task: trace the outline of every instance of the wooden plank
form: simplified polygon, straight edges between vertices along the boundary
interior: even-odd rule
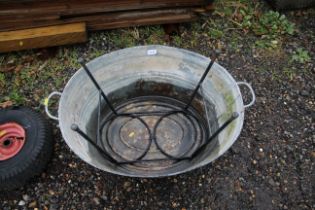
[[[120,28],[124,27],[139,26],[147,25],[162,24],[175,23],[186,22],[194,20],[197,16],[191,10],[187,9],[168,9],[166,10],[157,10],[125,13],[117,14],[109,16],[110,15],[97,15],[93,17],[89,17],[86,21],[88,30],[100,30]],[[73,20],[81,20],[79,19],[73,18]]]
[[[86,23],[71,23],[73,24],[68,24],[53,26],[13,31],[4,32],[0,32],[0,52],[6,52],[27,49],[55,46],[84,42],[87,40],[86,27]]]
[[[98,30],[111,29],[127,27],[136,26],[152,25],[157,24],[164,24],[175,23],[188,22],[193,20],[196,19],[196,16],[191,14],[181,14],[179,15],[166,15],[162,17],[145,17],[137,19],[129,20],[123,20],[112,22],[103,22],[90,23],[88,27],[90,31],[91,30],[94,31]]]
[[[53,20],[45,21],[39,20],[11,23],[3,23],[0,27],[0,31],[4,31],[21,29],[28,28],[45,26],[56,25],[68,23],[82,22],[86,22],[88,30],[96,30],[109,29],[123,27],[128,27],[128,21],[130,24],[130,26],[140,25],[161,24],[168,23],[185,22],[191,20],[195,18],[193,11],[197,8],[193,7],[194,8],[181,8],[171,9],[153,10],[133,11],[123,12],[105,13],[101,13],[94,15],[81,16],[61,19],[57,20]],[[165,18],[158,18],[164,16],[170,19],[168,20]],[[149,22],[150,18],[152,18],[152,23]],[[141,22],[141,18],[146,19]],[[99,25],[96,28],[95,25]],[[104,27],[100,27],[101,24]],[[182,17],[177,17],[180,15]]]
[[[150,9],[154,9],[176,7],[180,7],[201,6],[206,4],[206,0],[106,0],[108,1],[100,0],[83,0],[79,1],[75,0],[70,0],[66,1],[62,0],[48,1],[40,1],[16,2],[6,1],[0,2],[0,16],[13,15],[46,15],[51,14],[64,16],[84,14],[90,14],[108,12],[125,11],[129,10]]]
[[[0,24],[13,23],[21,23],[29,21],[37,20],[38,21],[56,20],[57,20],[61,17],[57,15],[47,15],[39,16],[21,15],[15,15],[13,16],[0,16]],[[1,28],[1,24],[0,26]]]
[[[154,9],[159,9],[177,7],[186,7],[199,6],[204,5],[204,0],[147,0],[114,0],[106,2],[97,0],[94,2],[89,1],[85,4],[80,4],[68,5],[67,10],[61,13],[61,16],[77,15],[82,14],[91,14],[107,12],[114,12],[135,10]]]

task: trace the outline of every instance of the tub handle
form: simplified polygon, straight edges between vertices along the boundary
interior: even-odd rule
[[[247,87],[249,89],[252,96],[252,99],[250,103],[245,105],[244,104],[244,108],[247,108],[251,106],[255,103],[256,97],[254,91],[252,87],[249,83],[243,81],[241,82],[237,82],[237,84],[238,86],[243,85]]]
[[[48,97],[44,99],[44,101],[45,111],[48,117],[54,120],[58,120],[57,121],[59,120],[58,117],[52,115],[49,110],[49,102],[52,97],[56,95],[62,96],[61,95],[63,94],[60,92],[55,91],[51,93],[50,93]]]

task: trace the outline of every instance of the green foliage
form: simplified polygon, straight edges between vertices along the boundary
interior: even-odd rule
[[[256,35],[260,36],[264,35],[268,35],[270,36],[275,35],[288,34],[292,35],[294,32],[294,24],[289,21],[288,20],[285,15],[281,15],[279,12],[271,11],[273,10],[267,11],[259,11],[260,3],[254,4],[250,1],[223,1],[222,3],[224,8],[220,10],[223,11],[221,15],[230,17],[230,20],[238,27],[246,31],[244,32],[252,31]]]
[[[141,27],[139,31],[140,31],[139,33],[142,38],[145,42],[147,44],[163,44],[164,42],[164,38],[165,34],[163,28],[160,26],[144,26],[146,27]]]
[[[294,28],[294,24],[288,21],[286,17],[283,15],[281,15],[277,12],[271,11],[267,11],[269,12],[264,13],[261,15],[254,16],[256,15],[254,15],[249,19],[253,21],[252,22],[248,21],[245,22],[246,27],[250,30],[256,35],[260,37],[260,38],[261,39],[256,41],[256,46],[260,48],[277,48],[279,43],[281,39],[281,35],[290,35],[294,34],[295,29]]]
[[[80,65],[78,62],[79,55],[79,51],[78,47],[74,46],[73,47],[69,49],[70,48],[63,48],[63,50],[61,51],[59,51],[59,53],[58,57],[61,58],[65,59],[67,66],[69,66],[73,68],[77,68],[81,66]],[[63,64],[59,62],[54,59],[54,60],[49,63],[54,66],[55,70],[61,70],[64,68]],[[59,54],[62,52],[63,52],[63,54]]]
[[[250,7],[245,7],[247,8],[242,8],[239,10],[239,14],[240,14],[237,18],[241,20],[240,25],[243,29],[250,30],[255,24],[254,9]]]
[[[182,42],[183,41],[181,36],[175,36],[174,35],[173,40],[176,46],[181,46]]]
[[[221,38],[224,34],[223,35],[223,31],[213,28],[210,28],[209,31],[209,33],[208,33],[211,38],[217,39]]]
[[[10,93],[9,97],[11,101],[12,100],[15,104],[22,104],[24,101],[24,97],[20,95],[19,91],[18,90],[14,88]]]
[[[131,47],[135,45],[135,40],[131,33],[128,33],[128,31],[123,31],[120,33],[111,33],[110,38],[110,39],[115,46],[115,47],[122,48]]]
[[[257,17],[257,23],[252,26],[253,32],[257,35],[261,35],[276,36],[282,34],[288,34],[292,35],[294,32],[294,24],[288,21],[285,15],[281,15],[277,12],[272,11],[268,11],[259,17]]]
[[[158,36],[162,36],[164,35],[164,31],[162,27],[160,26],[142,26],[144,27],[139,27],[139,32],[140,36],[144,36],[142,37],[147,38],[152,35],[155,34]]]
[[[288,20],[285,15],[282,15],[278,12],[273,11],[269,10],[269,11],[264,10],[259,2],[255,2],[247,0],[219,0],[218,3],[219,7],[215,13],[222,17],[225,17],[225,19],[229,20],[229,28],[232,23],[234,29],[238,30],[242,30],[243,34],[251,33],[259,37],[260,40],[256,40],[255,46],[259,48],[278,48],[282,38],[287,35],[293,35],[295,31],[295,25]]]
[[[297,62],[302,63],[302,64],[310,61],[311,59],[308,53],[308,51],[307,51],[302,48],[298,48],[293,54],[291,58],[291,62]]]
[[[98,49],[94,50],[89,54],[89,58],[92,59],[99,57],[105,54],[106,52],[103,50],[96,50]]]
[[[191,23],[191,31],[193,32],[197,32],[202,31],[202,25],[199,21],[197,22],[198,21]]]
[[[270,48],[274,49],[278,47],[279,43],[279,41],[275,39],[276,40],[265,39],[262,39],[255,41],[255,45],[259,48],[267,48],[271,49]]]

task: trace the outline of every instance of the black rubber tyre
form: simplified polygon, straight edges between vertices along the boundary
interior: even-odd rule
[[[23,107],[19,108],[14,108],[7,110],[0,110],[0,124],[11,122],[14,122],[20,125],[25,129],[26,137],[25,144],[18,154],[11,158],[0,162],[0,190],[12,190],[21,187],[30,179],[36,175],[39,175],[45,167],[50,159],[53,150],[52,133],[51,128],[47,121],[38,113],[28,108]]]
[[[298,9],[308,7],[315,6],[315,0],[267,0],[275,9],[280,10],[294,9]]]

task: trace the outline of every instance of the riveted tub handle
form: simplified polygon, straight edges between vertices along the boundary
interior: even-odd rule
[[[56,95],[62,96],[61,95],[63,94],[60,92],[55,91],[51,93],[50,93],[48,97],[44,99],[44,101],[45,111],[48,117],[54,120],[58,120],[57,121],[59,120],[58,117],[52,115],[49,110],[49,102],[52,97]]]
[[[244,108],[247,108],[251,106],[255,103],[256,98],[255,93],[252,87],[249,83],[243,81],[241,82],[237,82],[237,84],[238,86],[243,85],[247,87],[249,89],[252,96],[252,98],[251,102],[245,105],[244,104]]]

